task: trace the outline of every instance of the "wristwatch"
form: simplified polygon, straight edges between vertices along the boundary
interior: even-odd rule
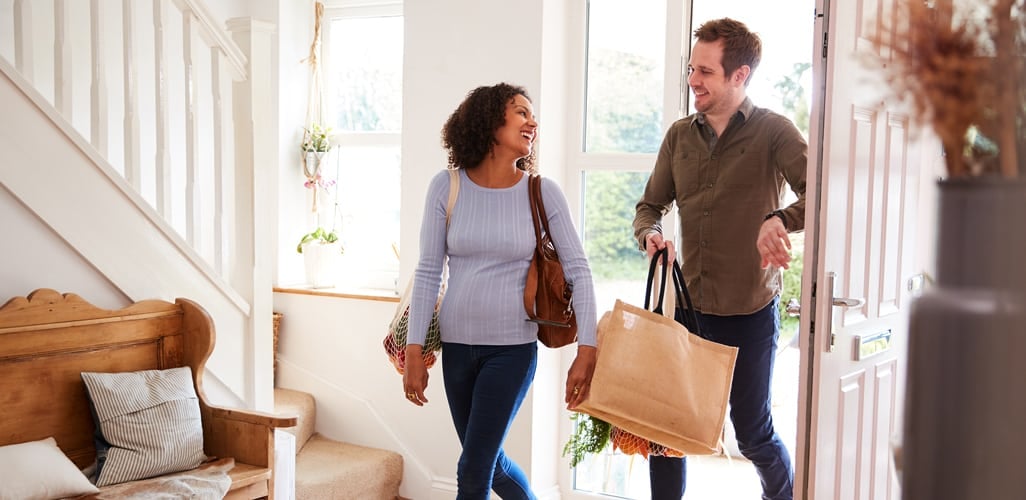
[[[775,216],[780,218],[786,229],[787,223],[785,216],[781,210],[775,210],[765,215],[763,220],[765,221]]]

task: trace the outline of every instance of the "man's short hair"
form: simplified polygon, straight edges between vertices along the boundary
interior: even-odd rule
[[[746,81],[746,85],[750,82],[751,77],[761,60],[761,40],[758,35],[750,31],[744,23],[730,18],[723,18],[705,22],[694,31],[694,38],[699,41],[708,42],[723,41],[723,51],[722,64],[726,77],[730,75],[740,67],[746,65],[750,67],[750,72]]]

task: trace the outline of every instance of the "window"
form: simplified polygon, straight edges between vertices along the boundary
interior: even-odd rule
[[[662,90],[664,86],[665,0],[638,0],[630,2],[603,0],[591,0],[588,10],[585,151],[596,153],[654,153],[658,150],[663,130]],[[636,22],[623,23],[626,18]]]
[[[787,115],[807,134],[811,93],[811,58],[813,54],[814,4],[813,0],[784,0],[780,2],[752,2],[748,0],[578,0],[575,7],[587,13],[577,35],[585,40],[582,53],[571,55],[586,61],[577,83],[584,92],[572,137],[580,137],[579,149],[569,155],[580,182],[582,239],[594,274],[598,312],[610,310],[617,298],[636,304],[643,302],[647,264],[646,256],[636,248],[632,227],[635,205],[640,198],[665,132],[672,122],[691,112],[684,72],[694,29],[707,20],[730,16],[742,21],[763,38],[763,58],[747,91],[755,104]],[[588,457],[573,471],[574,498],[594,498],[585,492],[635,499],[650,497],[647,460],[607,450],[601,455]],[[688,493],[689,498],[757,497],[761,491],[753,468],[735,451],[729,424],[726,436],[728,452],[737,459],[734,464],[712,457],[689,458]],[[787,412],[775,419],[778,432],[793,448],[796,402],[780,405]],[[663,227],[668,239],[676,236],[677,218],[673,211],[665,217]],[[797,327],[784,321],[780,346],[788,343],[788,329]],[[797,391],[797,383],[780,375],[785,372],[778,368],[778,377]],[[800,235],[794,253],[800,257]],[[800,287],[800,264],[795,286]]]
[[[345,250],[344,275],[338,284],[348,287],[394,290],[399,264],[391,245],[399,239],[400,171],[402,112],[403,21],[401,4],[392,2],[378,5],[365,5],[340,6],[326,8],[323,31],[324,81],[326,108],[339,145],[335,165],[327,166],[336,175],[335,218]]]

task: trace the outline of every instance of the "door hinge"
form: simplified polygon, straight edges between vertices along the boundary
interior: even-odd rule
[[[822,59],[827,59],[828,53],[828,32],[824,31],[823,33],[822,48]]]

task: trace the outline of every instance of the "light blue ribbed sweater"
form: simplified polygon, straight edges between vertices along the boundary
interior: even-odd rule
[[[444,258],[449,257],[448,287],[439,316],[443,342],[476,345],[516,345],[537,340],[537,326],[527,320],[523,302],[526,274],[536,246],[528,194],[528,176],[524,175],[514,187],[498,189],[484,188],[473,183],[463,170],[459,171],[460,187],[447,232],[445,220],[450,181],[448,172],[443,170],[432,179],[427,191],[420,237],[420,256],[410,302],[409,343],[422,345],[440,285]],[[596,311],[594,287],[589,267],[577,232],[573,224],[565,197],[553,181],[542,178],[542,194],[552,237],[567,279],[574,289],[574,303],[578,324],[578,343],[594,347],[596,343]]]

